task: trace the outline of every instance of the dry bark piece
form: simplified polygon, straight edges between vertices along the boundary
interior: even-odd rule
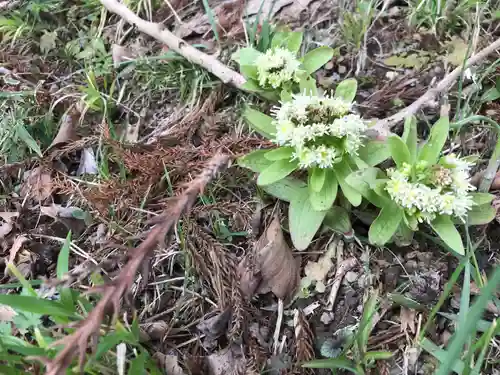
[[[257,242],[254,249],[255,253],[256,263],[262,276],[261,290],[269,289],[279,298],[285,300],[293,295],[297,287],[299,276],[299,266],[284,238],[278,216],[276,215],[269,226]]]
[[[9,253],[9,263],[14,263],[16,259],[17,254],[22,247],[24,243],[28,240],[25,236],[18,236],[14,241]],[[8,268],[5,269],[5,274],[7,274],[8,270]]]
[[[402,332],[408,332],[408,330],[413,334],[417,333],[416,332],[416,324],[415,326],[416,318],[416,310],[412,309],[402,306],[400,312],[401,333]]]

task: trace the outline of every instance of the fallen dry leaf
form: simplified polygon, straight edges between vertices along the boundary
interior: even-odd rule
[[[13,225],[7,222],[5,223],[0,224],[0,239],[4,238],[7,235],[12,231],[13,227]]]
[[[301,287],[309,287],[314,281],[316,285],[316,291],[322,294],[325,290],[325,286],[324,282],[330,270],[332,269],[333,265],[332,258],[336,255],[337,243],[333,241],[328,247],[328,248],[324,255],[319,258],[317,262],[308,261],[308,262],[304,269],[305,276],[301,279]]]
[[[21,188],[20,192],[22,197],[30,196],[34,198],[39,201],[42,201],[48,198],[52,194],[53,188],[53,184],[50,172],[46,169],[42,167],[37,167],[26,173],[28,174]]]
[[[167,333],[169,329],[169,325],[164,321],[158,321],[141,325],[141,330],[144,334],[144,341],[160,341],[164,338]]]
[[[416,332],[416,324],[415,326],[416,318],[416,311],[413,309],[402,306],[401,305],[400,314],[401,332],[408,332],[408,330],[413,334],[417,333]]]
[[[208,339],[216,339],[222,335],[225,334],[229,327],[229,323],[231,316],[231,309],[227,307],[227,309],[211,317],[201,321],[197,326],[197,329],[202,333],[206,335]]]
[[[186,374],[178,362],[178,357],[175,355],[166,355],[157,351],[153,356],[153,358],[157,363],[160,368],[163,369],[165,374],[172,375],[184,375]]]
[[[49,150],[53,148],[67,143],[75,140],[78,138],[76,134],[76,126],[77,128],[80,113],[74,108],[69,110],[63,115],[61,119],[61,123],[57,134],[48,149]]]
[[[229,375],[244,374],[246,366],[246,361],[240,346],[234,344],[232,346],[210,355],[206,358],[206,362],[210,375]]]
[[[262,282],[259,289],[262,292],[271,291],[279,298],[284,300],[292,296],[296,289],[299,278],[299,266],[284,238],[278,216],[276,215],[269,226],[262,235],[257,242],[254,249],[256,262],[262,276]]]
[[[119,67],[120,63],[131,60],[133,56],[132,52],[126,47],[122,46],[118,44],[113,44],[111,49],[113,64],[115,68]]]
[[[236,29],[235,22],[239,20],[238,15],[243,15],[251,19],[256,18],[257,14],[266,15],[266,19],[270,19],[279,17],[281,23],[288,24],[299,19],[301,12],[306,9],[313,0],[250,0],[246,2],[246,7],[241,7],[241,0],[225,1],[220,5],[214,8],[213,11],[217,17],[218,25],[230,34],[234,34],[236,32],[230,29]],[[211,26],[206,12],[200,12],[187,22],[180,24],[175,33],[179,38],[185,38],[195,34],[199,35],[203,35],[211,30]],[[261,15],[260,20],[264,19]]]
[[[25,236],[18,236],[14,241],[14,242],[9,252],[9,263],[15,264],[14,263],[16,259],[16,258],[19,251],[22,247],[24,243],[28,240]],[[8,272],[8,268],[5,269],[6,276]]]
[[[80,159],[80,163],[77,172],[77,176],[86,174],[90,175],[94,175],[98,174],[98,169],[93,149],[91,148],[85,148],[82,152]]]
[[[0,304],[0,322],[12,321],[12,320],[17,314],[14,309],[7,305],[4,305]]]
[[[1,217],[4,221],[9,222],[14,218],[18,217],[19,216],[19,212],[0,212],[0,219]]]

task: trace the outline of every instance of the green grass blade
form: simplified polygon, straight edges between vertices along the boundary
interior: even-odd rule
[[[215,19],[214,14],[209,4],[208,5],[208,0],[203,0],[203,5],[211,26],[213,32],[216,40],[219,44],[220,42],[219,35],[217,29],[217,23]]]
[[[66,238],[64,243],[59,253],[58,258],[56,270],[57,277],[58,279],[62,279],[65,274],[69,272],[69,258],[71,239],[71,231],[69,231]]]
[[[475,328],[478,320],[480,320],[482,314],[488,302],[491,298],[500,282],[500,269],[496,269],[493,275],[486,286],[482,288],[481,293],[470,309],[467,319],[466,325],[460,327],[451,339],[451,343],[449,346],[448,354],[445,359],[445,360],[439,368],[436,375],[448,375],[463,348],[465,341],[475,333]]]

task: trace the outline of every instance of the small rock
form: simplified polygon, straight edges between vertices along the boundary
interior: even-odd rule
[[[387,290],[393,290],[396,288],[397,284],[401,271],[400,267],[398,266],[392,266],[388,268],[387,268],[384,273],[384,283],[385,285]]]
[[[398,77],[400,75],[397,72],[393,71],[389,71],[385,73],[387,74],[385,75],[387,79],[392,80]]]
[[[405,267],[408,273],[412,273],[418,269],[418,265],[416,261],[414,260],[410,260],[406,262]]]
[[[334,319],[334,313],[332,312],[323,312],[323,313],[320,318],[320,320],[323,324],[327,325],[331,323]]]
[[[345,280],[349,283],[352,283],[358,279],[359,277],[358,273],[352,271],[348,271],[345,276]]]
[[[347,72],[347,68],[345,66],[341,65],[339,65],[338,68],[338,73],[341,74],[345,74]]]
[[[329,61],[329,62],[325,64],[324,68],[327,70],[332,70],[334,66],[334,65],[332,61]]]

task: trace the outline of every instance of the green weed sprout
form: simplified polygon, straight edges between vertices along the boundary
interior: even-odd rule
[[[362,200],[362,194],[345,182],[345,178],[360,166],[374,165],[381,161],[378,154],[364,152],[369,140],[364,134],[367,128],[367,123],[351,111],[357,88],[356,80],[349,78],[338,85],[335,95],[295,94],[272,111],[273,118],[248,107],[244,113],[244,117],[253,128],[276,143],[278,147],[270,150],[257,150],[239,159],[240,165],[259,173],[257,184],[269,193],[281,199],[291,202],[289,215],[291,236],[295,247],[303,251],[309,244],[336,199],[339,186],[345,198],[352,206],[358,206]],[[307,183],[291,180],[288,176],[295,172],[306,172],[308,176]],[[290,189],[291,183],[302,188],[300,194],[295,193],[297,189]]]
[[[241,73],[248,81],[243,85],[243,89],[259,93],[270,100],[277,100],[281,94],[300,91],[301,82],[311,80],[310,75],[327,63],[333,56],[333,49],[323,46],[310,51],[300,59],[298,55],[302,42],[303,32],[280,31],[273,34],[270,48],[264,53],[250,47],[240,49],[232,57],[239,63]]]
[[[460,255],[464,255],[464,248],[461,237],[455,225],[461,223],[471,225],[478,225],[487,223],[493,219],[495,214],[490,204],[493,198],[491,194],[474,192],[475,187],[470,184],[469,172],[472,165],[470,158],[460,158],[452,154],[442,155],[442,150],[447,140],[450,127],[448,116],[440,118],[432,128],[428,141],[420,149],[417,144],[416,120],[409,118],[405,123],[405,130],[402,137],[392,135],[388,140],[388,148],[397,167],[388,169],[387,174],[376,168],[369,168],[353,173],[347,178],[347,182],[373,204],[380,209],[380,213],[370,226],[369,239],[371,243],[381,246],[393,239],[398,239],[403,242],[409,243],[421,224],[428,224],[448,247]]]

